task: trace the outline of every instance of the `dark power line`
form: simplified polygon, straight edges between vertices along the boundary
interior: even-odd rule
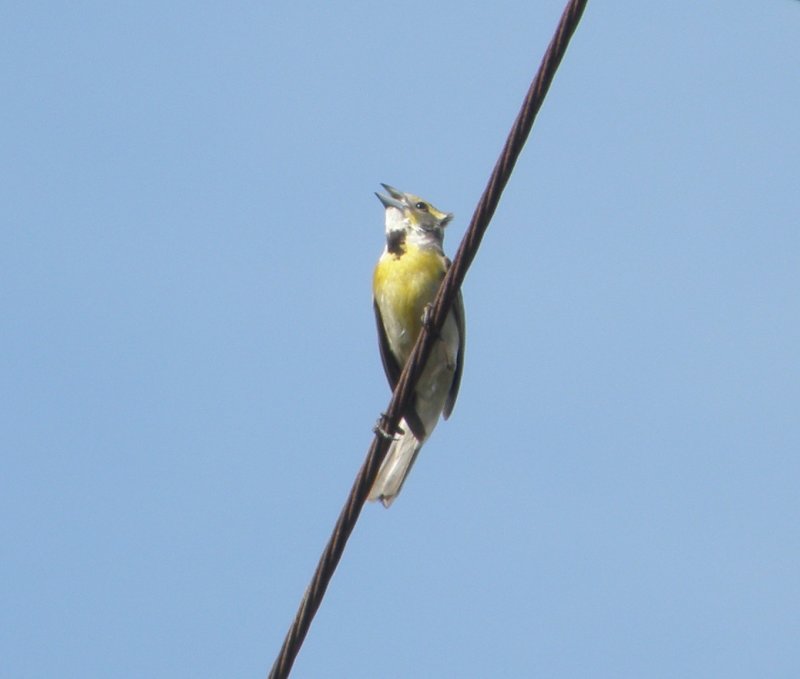
[[[290,628],[268,679],[286,679],[290,671],[362,509],[391,441],[383,432],[395,432],[402,415],[411,403],[415,387],[430,352],[483,237],[563,56],[584,10],[588,0],[570,0],[563,14],[500,155],[452,264],[440,288],[427,321],[405,366],[386,412],[382,418],[365,461],[358,474]]]

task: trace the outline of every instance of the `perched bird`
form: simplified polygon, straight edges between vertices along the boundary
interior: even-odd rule
[[[376,193],[385,208],[385,225],[386,245],[374,271],[373,282],[373,301],[377,324],[381,357],[389,384],[394,389],[421,330],[425,311],[433,301],[450,263],[443,253],[444,230],[454,215],[442,212],[417,196],[402,192],[382,183],[389,196]],[[424,442],[431,434],[442,414],[446,420],[453,410],[461,379],[465,345],[464,302],[459,291],[416,387],[414,399],[399,424],[400,430],[391,445],[369,495],[370,500],[380,500],[387,508],[398,494]]]

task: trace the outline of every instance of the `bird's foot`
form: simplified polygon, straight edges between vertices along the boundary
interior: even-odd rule
[[[381,415],[373,428],[373,432],[378,435],[387,440],[392,441],[399,439],[403,435],[404,431],[398,427],[396,429],[396,433],[391,433],[385,425],[387,417],[386,413],[381,413]]]

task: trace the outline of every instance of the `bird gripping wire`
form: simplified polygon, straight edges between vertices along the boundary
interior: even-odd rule
[[[376,432],[366,459],[357,476],[293,621],[270,673],[269,679],[284,679],[288,677],[294,662],[354,527],[391,442],[383,433],[396,431],[399,421],[411,402],[416,384],[428,357],[487,228],[563,56],[582,15],[588,0],[569,0],[535,77],[530,86],[524,101],[450,268],[442,283],[422,331],[398,381],[388,408]]]

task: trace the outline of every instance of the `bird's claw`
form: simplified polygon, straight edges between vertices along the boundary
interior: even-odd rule
[[[433,306],[431,303],[427,303],[424,308],[422,318],[422,323],[425,328],[430,332],[432,321],[433,313]]]
[[[398,433],[393,434],[388,431],[384,424],[386,420],[386,414],[382,412],[373,429],[373,432],[378,435],[387,440],[392,441],[399,439],[403,432],[402,429],[398,429]]]

